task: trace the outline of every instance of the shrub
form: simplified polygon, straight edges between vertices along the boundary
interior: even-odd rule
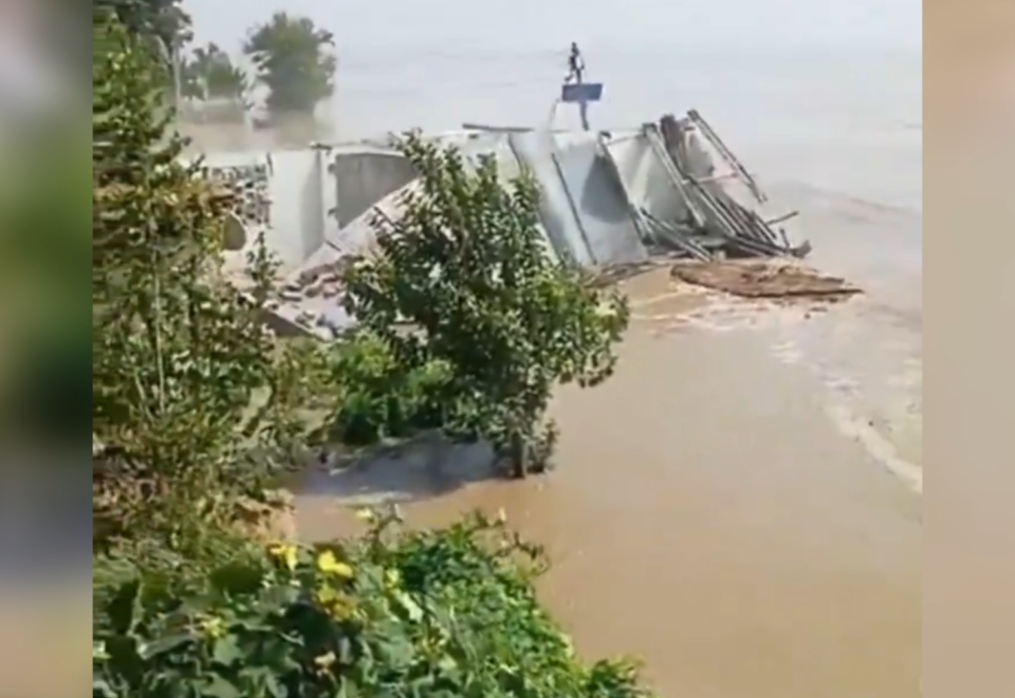
[[[167,128],[170,115],[161,116],[160,69],[147,52],[115,23],[99,23],[95,37],[93,117],[93,431],[106,450],[93,471],[96,544],[103,549],[116,539],[154,537],[173,549],[195,554],[211,531],[228,528],[245,498],[259,498],[278,470],[296,461],[311,430],[304,417],[319,398],[332,399],[322,383],[324,355],[316,343],[278,343],[263,325],[263,305],[273,282],[274,266],[261,245],[252,256],[253,291],[244,294],[219,278],[224,222],[233,200],[196,177],[199,162],[187,168],[178,159],[185,142]]]
[[[594,290],[577,271],[553,261],[538,227],[538,186],[527,174],[505,181],[492,157],[483,158],[474,169],[456,148],[439,146],[410,133],[398,143],[401,151],[420,174],[420,188],[406,195],[397,218],[376,217],[378,254],[352,262],[344,270],[347,309],[390,353],[393,364],[401,373],[438,372],[446,379],[432,383],[432,404],[442,406],[442,428],[454,435],[488,438],[511,455],[516,475],[524,475],[529,465],[541,466],[556,435],[552,424],[543,423],[553,388],[564,383],[596,384],[611,374],[616,360],[612,350],[627,326],[628,312],[623,297]],[[398,323],[407,322],[415,331],[405,332]]]
[[[568,639],[537,605],[531,580],[542,568],[541,552],[506,532],[503,522],[475,517],[442,531],[408,533],[398,528],[392,515],[376,520],[366,536],[311,549],[282,545],[271,547],[263,563],[216,570],[202,591],[181,599],[146,598],[137,578],[124,582],[105,610],[109,629],[96,634],[93,654],[95,698],[167,698],[187,695],[214,698],[320,698],[336,696],[444,697],[631,698],[650,695],[637,687],[634,666],[628,662],[599,662],[589,667],[578,661]]]
[[[339,409],[331,427],[334,433],[343,444],[354,447],[374,444],[383,439],[408,437],[420,430],[439,428],[446,423],[445,407],[441,399],[449,382],[452,368],[447,364],[435,361],[408,367],[400,363],[382,340],[368,332],[360,332],[336,346],[332,365],[333,381],[340,393]]]

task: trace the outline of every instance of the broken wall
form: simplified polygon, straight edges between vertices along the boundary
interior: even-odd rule
[[[567,138],[562,136],[557,138],[556,160],[563,183],[577,211],[578,221],[593,266],[599,267],[640,262],[648,257],[631,213],[627,193],[619,178],[616,166],[612,163],[599,138]]]
[[[353,322],[340,308],[338,292],[327,271],[349,254],[368,252],[375,238],[371,221],[374,209],[397,219],[401,195],[418,185],[408,162],[395,152],[375,144],[356,144],[270,153],[216,154],[207,156],[209,166],[221,168],[266,163],[266,195],[270,213],[264,236],[271,250],[279,256],[286,281],[277,313],[284,327],[300,327],[323,338],[330,338]],[[682,215],[680,196],[642,134],[633,132],[613,136],[589,132],[532,131],[448,133],[439,140],[459,146],[467,159],[476,163],[481,156],[494,155],[504,177],[514,176],[525,167],[535,178],[541,191],[540,216],[549,254],[585,269],[640,262],[649,256],[631,207],[644,207],[666,221]]]
[[[277,257],[284,271],[298,268],[323,242],[326,204],[323,182],[323,163],[319,152],[309,149],[303,150],[271,152],[215,153],[205,155],[203,164],[212,178],[227,182],[246,201],[244,208],[257,208],[261,211],[255,215],[242,210],[238,216],[246,229],[246,246],[227,255],[227,267],[240,268],[244,265],[246,253],[259,233],[263,231],[266,245]]]
[[[330,156],[331,162],[329,166],[337,192],[338,210],[335,214],[339,228],[347,226],[379,200],[413,180],[416,176],[415,170],[406,158],[396,152],[380,149],[366,149],[357,147],[349,150],[337,149]]]

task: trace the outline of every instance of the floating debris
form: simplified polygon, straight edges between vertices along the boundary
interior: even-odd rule
[[[749,261],[730,260],[704,263],[676,263],[671,270],[671,276],[685,282],[747,298],[762,299],[818,299],[834,302],[862,293],[862,290],[837,277],[822,274],[812,269],[795,264],[753,260]]]

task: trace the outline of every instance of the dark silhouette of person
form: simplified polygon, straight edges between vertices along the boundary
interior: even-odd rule
[[[576,42],[572,42],[568,59],[568,64],[569,72],[565,82],[580,81],[585,69],[584,61]]]

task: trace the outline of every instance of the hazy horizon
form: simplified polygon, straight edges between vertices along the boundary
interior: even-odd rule
[[[279,11],[307,16],[335,35],[338,50],[434,47],[455,51],[480,49],[561,50],[573,39],[589,49],[601,50],[634,42],[642,49],[652,46],[670,49],[738,46],[745,49],[856,48],[919,51],[922,45],[922,3],[918,0],[836,0],[830,3],[816,3],[805,0],[772,0],[762,3],[745,0],[718,0],[667,4],[638,0],[614,4],[565,0],[517,1],[492,0],[482,3],[447,0],[436,7],[402,0],[368,3],[345,0],[256,0],[229,6],[210,0],[185,0],[184,7],[193,16],[196,41],[214,41],[227,50],[238,50],[248,29]]]

